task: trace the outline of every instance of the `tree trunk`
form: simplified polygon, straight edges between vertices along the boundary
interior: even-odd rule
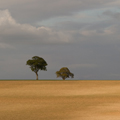
[[[65,77],[62,77],[63,80],[65,80]]]
[[[36,80],[38,80],[38,73],[36,73]]]

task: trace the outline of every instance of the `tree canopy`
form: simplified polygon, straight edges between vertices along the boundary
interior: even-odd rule
[[[37,56],[33,56],[35,57],[32,57],[32,60],[28,60],[26,63],[26,65],[29,65],[32,71],[36,73],[36,78],[38,81],[38,71],[41,70],[47,71],[46,65],[47,67],[47,62],[42,58]]]
[[[60,77],[64,80],[67,78],[71,77],[72,79],[74,76],[74,74],[70,72],[70,70],[66,67],[61,68],[58,72],[57,70],[56,72],[57,77]]]

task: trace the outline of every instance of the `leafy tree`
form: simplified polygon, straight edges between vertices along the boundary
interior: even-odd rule
[[[41,70],[47,71],[47,67],[46,69],[47,64],[45,60],[42,58],[37,56],[33,56],[35,57],[32,57],[32,60],[28,60],[26,63],[26,65],[29,65],[32,71],[35,72],[36,76],[36,80],[38,80],[38,71]]]
[[[66,78],[72,77],[73,79],[74,75],[74,74],[70,72],[70,70],[66,67],[61,68],[59,71],[56,72],[57,77],[61,77],[64,81]]]

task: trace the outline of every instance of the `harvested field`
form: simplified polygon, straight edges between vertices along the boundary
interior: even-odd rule
[[[114,80],[82,80],[78,81],[74,80],[76,81],[0,81],[0,120],[120,120],[120,81]]]

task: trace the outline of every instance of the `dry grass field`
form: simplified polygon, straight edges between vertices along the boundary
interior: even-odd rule
[[[81,81],[0,81],[0,120],[120,120],[120,81],[110,80],[112,81],[96,80],[97,81],[89,80],[85,80]]]

